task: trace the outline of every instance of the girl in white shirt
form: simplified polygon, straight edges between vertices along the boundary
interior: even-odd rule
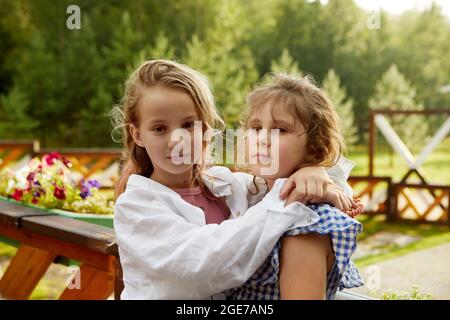
[[[201,121],[203,132],[222,122],[216,111],[212,94],[207,79],[201,74],[184,65],[165,60],[154,60],[143,63],[128,79],[124,96],[120,105],[113,110],[115,128],[122,128],[124,147],[124,168],[117,184],[114,226],[122,264],[125,287],[121,297],[125,299],[203,299],[227,289],[242,285],[264,261],[283,232],[292,228],[309,225],[319,220],[318,215],[297,201],[286,207],[265,198],[249,209],[248,204],[252,197],[247,188],[250,176],[243,174],[233,174],[226,168],[214,167],[207,171],[201,158],[206,148],[206,142],[195,143],[194,130],[196,121]],[[203,210],[183,199],[178,190],[198,187],[213,202],[223,199],[229,212],[230,219],[218,224],[206,224]],[[303,168],[294,176],[293,181],[301,181],[314,186],[313,192],[308,192],[307,197],[332,200],[341,199],[350,207],[351,202],[342,192],[326,191],[329,177],[317,168]],[[172,141],[173,132],[180,129],[188,132],[188,136],[179,141]],[[186,153],[174,152],[176,147],[188,143],[190,152]],[[301,209],[307,209],[300,215]]]

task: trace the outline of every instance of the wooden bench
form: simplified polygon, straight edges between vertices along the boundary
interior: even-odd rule
[[[59,299],[107,299],[113,292],[115,299],[119,299],[123,288],[121,267],[113,229],[81,221],[46,213],[38,209],[27,207],[19,204],[0,202],[0,236],[20,242],[20,246],[0,281],[0,295],[7,299],[28,299],[35,287],[50,265],[58,257],[66,257],[80,262],[79,273],[80,284],[79,288],[66,288]]]

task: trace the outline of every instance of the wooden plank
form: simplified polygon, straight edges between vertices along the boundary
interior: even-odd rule
[[[357,195],[356,196],[356,197],[361,198],[367,194],[370,197],[368,198],[372,198],[372,195],[374,187],[379,183],[377,182],[370,181],[365,189]]]
[[[407,203],[408,204],[407,207],[406,207],[402,209],[400,213],[404,213],[404,212],[408,206],[409,207],[413,210],[419,219],[421,219],[422,218],[420,213],[418,209],[417,209],[412,201],[406,193],[405,189],[402,189],[400,192],[403,196]]]
[[[81,245],[68,242],[52,238],[50,234],[47,236],[21,229],[17,229],[7,224],[0,223],[0,235],[10,239],[16,240],[23,244],[51,252],[59,256],[67,257],[75,260],[84,262],[99,269],[107,271],[111,270],[111,266],[114,262],[115,257],[109,254],[99,252]]]
[[[441,194],[441,195],[435,198],[433,203],[429,205],[425,212],[422,215],[422,216],[425,221],[427,217],[437,204],[441,205],[443,203],[441,203],[443,198],[446,194],[443,190]],[[444,210],[442,215],[441,215],[439,219],[442,219],[442,216],[445,215],[446,210]]]
[[[86,178],[99,171],[103,170],[109,166],[114,160],[109,157],[101,157],[90,167],[88,168],[89,172],[85,177]]]
[[[115,280],[114,277],[114,269],[107,272],[85,264],[82,264],[79,271],[80,288],[75,287],[71,289],[67,287],[60,297],[60,300],[95,300],[106,299],[113,293]]]
[[[15,226],[15,227],[19,228],[22,217],[40,216],[44,216],[55,215],[47,212],[45,210],[31,207],[18,203],[11,202],[3,200],[0,200],[0,222]]]
[[[29,231],[50,237],[56,239],[80,245],[98,252],[104,253],[108,253],[111,245],[113,245],[115,241],[115,234],[113,229],[106,227],[82,221],[59,216],[41,216],[37,217],[26,217],[22,219],[22,228],[27,231]]]
[[[22,244],[19,248],[16,254],[12,259],[5,273],[0,281],[0,294],[7,299],[28,299],[37,284],[57,255],[47,251]]]
[[[19,160],[26,155],[27,151],[26,149],[18,148],[14,148],[8,151],[11,151],[5,156],[1,159],[2,161],[0,165],[2,167],[4,167],[11,163]]]

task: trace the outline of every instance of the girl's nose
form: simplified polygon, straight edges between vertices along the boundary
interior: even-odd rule
[[[270,141],[270,129],[262,129],[259,131],[258,138],[258,142],[261,146],[262,145],[270,146],[271,142]]]
[[[184,140],[181,138],[177,139],[179,140],[173,139],[175,140],[170,139],[168,144],[168,148],[171,149],[172,149],[179,144],[180,144],[180,148],[184,143]]]

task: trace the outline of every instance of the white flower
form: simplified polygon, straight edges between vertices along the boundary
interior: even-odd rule
[[[25,165],[25,166],[17,170],[15,175],[16,179],[16,183],[15,186],[16,188],[23,189],[27,188],[27,178],[30,172],[30,169],[28,165]]]
[[[16,179],[12,178],[8,180],[7,188],[6,189],[6,193],[10,194],[9,193],[15,188],[15,180]]]

